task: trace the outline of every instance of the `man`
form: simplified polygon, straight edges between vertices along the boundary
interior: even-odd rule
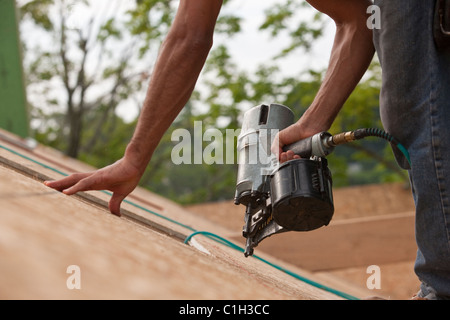
[[[416,209],[416,228],[418,251],[415,269],[422,283],[418,297],[430,299],[450,298],[450,160],[450,149],[447,140],[450,135],[450,52],[438,51],[433,41],[432,28],[434,0],[375,0],[381,12],[381,28],[373,30],[367,27],[367,9],[373,2],[368,0],[308,0],[310,4],[333,19],[336,24],[336,33],[327,73],[313,103],[295,124],[279,133],[279,150],[272,150],[278,154],[282,162],[293,158],[294,154],[281,152],[281,146],[329,129],[342,106],[365,72],[376,50],[383,69],[383,80],[380,101],[380,112],[385,129],[403,143],[410,153],[411,168],[401,156],[396,154],[399,165],[409,170]],[[142,113],[133,136],[122,159],[109,166],[91,173],[75,174],[60,180],[45,184],[69,194],[87,190],[109,189],[113,192],[109,206],[112,213],[119,215],[121,202],[136,186],[162,136],[189,98],[212,43],[213,29],[222,4],[222,0],[182,0],[172,27],[163,45],[149,86]]]

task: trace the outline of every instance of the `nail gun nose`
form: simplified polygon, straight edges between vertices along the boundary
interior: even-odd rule
[[[246,243],[246,247],[244,252],[244,256],[247,257],[253,255],[254,250],[253,247],[252,239],[251,238],[247,238]]]

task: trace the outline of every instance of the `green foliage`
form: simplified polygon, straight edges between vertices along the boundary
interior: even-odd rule
[[[136,0],[136,6],[127,12],[127,16],[126,27],[130,32],[132,36],[142,39],[138,48],[140,59],[150,50],[150,46],[156,39],[159,44],[162,40],[162,37],[166,34],[170,26],[174,16],[173,0]]]
[[[49,8],[54,5],[55,0],[34,0],[24,4],[21,8],[21,12],[23,12],[25,16],[29,15],[34,22],[39,26],[43,28],[47,31],[53,31],[53,24],[48,15]]]
[[[284,33],[288,35],[292,42],[286,48],[282,49],[278,57],[283,57],[297,49],[302,49],[308,52],[315,40],[322,36],[322,32],[324,28],[324,20],[321,14],[317,12],[311,15],[311,18],[306,21],[304,20],[305,15],[303,13],[309,9],[309,4],[302,1],[290,0],[286,0],[282,3],[277,3],[266,11],[266,19],[259,29],[270,31],[271,37],[277,37]]]
[[[217,32],[231,36],[241,31],[241,23],[242,19],[240,17],[228,15],[221,15],[223,16],[219,16],[216,25],[216,32]]]

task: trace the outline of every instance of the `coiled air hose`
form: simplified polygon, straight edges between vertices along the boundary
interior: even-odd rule
[[[358,140],[371,136],[382,138],[390,143],[400,151],[404,155],[410,165],[411,163],[409,154],[406,148],[394,137],[390,134],[380,129],[376,128],[362,128],[351,131],[340,133],[329,137],[327,143],[333,147],[342,144],[346,143],[351,141]]]

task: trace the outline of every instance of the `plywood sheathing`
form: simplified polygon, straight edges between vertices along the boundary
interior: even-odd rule
[[[244,258],[242,253],[201,236],[195,238],[209,253],[204,253],[183,243],[179,239],[136,223],[126,218],[111,215],[106,208],[84,201],[75,196],[67,196],[44,186],[40,180],[24,174],[0,164],[0,274],[0,299],[341,299],[339,297],[298,280],[253,258]],[[155,208],[162,208],[162,214],[190,225],[198,230],[206,230],[227,237],[227,229],[192,214],[176,204],[139,188],[135,193],[137,202],[140,196],[155,203]],[[58,178],[58,174],[4,150],[0,150],[0,156],[48,176]],[[165,226],[186,234],[191,232],[130,205],[125,204],[126,209],[145,216]],[[81,273],[81,289],[70,290],[67,286],[69,275],[67,268],[72,265],[79,266]],[[301,269],[263,254],[262,256],[306,277],[311,275]],[[15,149],[35,159],[37,150],[30,151]],[[107,195],[93,191],[93,196],[108,199]],[[54,157],[53,166],[61,159]],[[72,160],[70,166],[75,169],[76,163]],[[16,148],[13,144],[8,148]]]

